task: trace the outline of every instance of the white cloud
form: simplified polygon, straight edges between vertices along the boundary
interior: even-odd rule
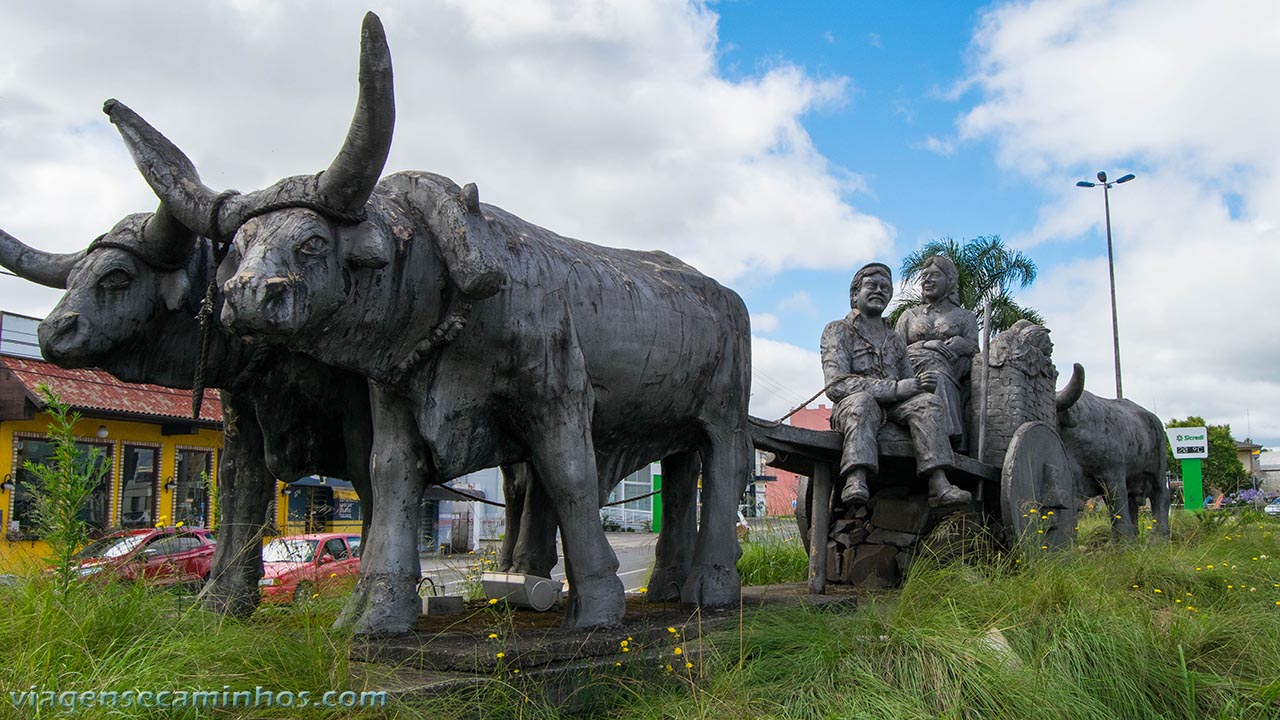
[[[780,326],[780,322],[777,314],[767,313],[752,314],[750,318],[751,326],[753,332],[771,333],[776,331]]]
[[[821,389],[824,385],[820,355],[815,351],[753,335],[752,341],[753,357],[753,378],[751,404],[751,414],[769,420],[776,420]],[[830,402],[823,396],[819,401],[825,403]]]
[[[1274,131],[1280,96],[1266,91],[1280,74],[1280,5],[1267,1],[1179,5],[1176,12],[1157,0],[1008,3],[987,13],[974,40],[975,72],[960,85],[982,92],[982,101],[958,123],[962,138],[994,140],[1001,162],[1051,194],[1034,231],[1015,242],[1023,247],[1051,241],[1090,244],[1090,260],[1044,268],[1026,301],[1043,312],[1053,332],[1059,368],[1081,360],[1089,370],[1089,388],[1104,396],[1113,391],[1109,294],[1100,191],[1075,189],[1074,183],[1106,168],[1115,177],[1134,170],[1137,180],[1111,190],[1121,348],[1126,394],[1166,418],[1198,414],[1213,422],[1230,422],[1237,437],[1243,438],[1249,416],[1255,439],[1280,443],[1280,338],[1270,311],[1280,254],[1280,135]]]
[[[776,307],[777,312],[783,315],[801,315],[812,316],[816,315],[817,311],[813,298],[807,291],[798,291],[789,295],[778,302]]]
[[[716,15],[699,3],[538,2],[387,1],[375,3],[387,29],[396,72],[397,128],[388,170],[427,169],[480,185],[482,198],[558,232],[605,245],[667,250],[728,283],[749,273],[773,274],[789,268],[852,266],[888,251],[893,228],[847,203],[861,180],[818,154],[800,122],[804,114],[843,103],[849,90],[846,78],[818,78],[780,61],[736,82],[717,75]],[[0,226],[31,243],[59,251],[79,248],[125,214],[155,205],[99,109],[104,99],[118,96],[188,152],[210,185],[251,190],[292,174],[316,172],[328,164],[342,139],[353,108],[361,11],[342,4],[317,13],[310,2],[207,4],[146,2],[126,8],[82,2],[8,5],[0,18],[0,43],[7,51],[0,73],[0,153]],[[6,278],[0,281],[0,307],[14,307],[26,286]],[[780,238],[803,237],[804,243],[779,243]]]
[[[943,157],[952,157],[956,151],[955,141],[947,139],[945,140],[929,134],[923,141],[913,144],[911,148],[925,150],[934,153]]]

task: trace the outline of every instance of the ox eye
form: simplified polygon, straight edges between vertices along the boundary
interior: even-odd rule
[[[300,244],[297,249],[301,253],[309,255],[323,255],[327,253],[329,249],[329,244],[326,238],[318,235],[312,235]]]
[[[103,289],[116,291],[126,289],[131,284],[133,279],[130,274],[123,270],[119,269],[115,269],[104,275],[98,282],[99,287]]]

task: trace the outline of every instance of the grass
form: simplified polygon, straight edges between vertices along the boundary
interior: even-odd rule
[[[1053,556],[992,555],[966,564],[940,565],[919,559],[903,589],[870,595],[857,610],[776,609],[747,614],[741,627],[684,644],[676,634],[657,654],[628,653],[566,688],[502,671],[486,684],[428,701],[396,702],[355,717],[526,718],[586,717],[651,718],[1181,718],[1256,719],[1280,717],[1280,562],[1279,523],[1258,515],[1177,515],[1171,543],[1150,542],[1145,523],[1141,539],[1114,547],[1104,518],[1082,520],[1080,548]],[[246,621],[225,620],[192,608],[184,597],[127,586],[59,598],[40,581],[0,589],[0,603],[10,614],[0,631],[7,658],[0,671],[5,688],[106,689],[128,687],[353,689],[347,637],[327,629],[340,601],[321,601],[306,608],[260,612]],[[744,547],[743,566],[770,583],[804,554],[785,538],[756,537]],[[153,712],[166,717],[241,717],[243,711]],[[349,717],[353,711],[310,708],[306,717]],[[84,708],[75,717],[112,716],[101,708]],[[4,704],[0,716],[31,717]],[[261,717],[283,716],[279,708],[259,711]]]
[[[765,585],[806,581],[809,560],[797,532],[784,532],[752,530],[751,534],[741,543],[742,553],[737,566],[744,585]]]

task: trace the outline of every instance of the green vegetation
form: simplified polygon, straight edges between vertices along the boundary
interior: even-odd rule
[[[742,544],[742,554],[737,564],[743,585],[765,585],[806,581],[808,571],[808,557],[797,535],[754,531]]]
[[[1202,461],[1203,485],[1207,495],[1211,487],[1228,494],[1251,487],[1251,480],[1239,459],[1231,431],[1230,425],[1209,425],[1201,416],[1191,416],[1183,420],[1172,419],[1166,424],[1166,428],[1189,427],[1206,427],[1208,436],[1209,457]],[[1177,477],[1181,478],[1181,462],[1173,459],[1172,450],[1166,448],[1168,467]]]
[[[58,593],[64,594],[71,590],[76,577],[75,555],[88,539],[88,527],[82,516],[85,504],[100,484],[108,468],[96,448],[86,454],[77,445],[74,428],[80,419],[79,413],[72,411],[48,385],[39,384],[37,390],[51,419],[48,429],[48,436],[54,447],[53,455],[45,463],[25,462],[23,468],[35,476],[38,482],[31,490],[34,498],[34,518],[39,536],[50,545]]]
[[[931,256],[942,255],[952,260],[959,273],[958,294],[961,306],[976,311],[981,327],[983,306],[987,301],[992,303],[992,334],[1008,329],[1021,318],[1043,325],[1043,319],[1035,310],[1018,305],[1011,296],[1014,288],[1026,289],[1035,279],[1037,270],[1035,263],[1020,251],[1007,249],[999,235],[974,237],[961,243],[949,237],[930,241],[921,248],[905,257],[900,272],[903,289],[887,319],[894,325],[904,311],[922,303],[919,288],[910,284],[924,268],[925,261]]]
[[[151,710],[156,717],[401,717],[552,718],[569,716],[635,718],[1186,718],[1274,718],[1280,715],[1280,556],[1280,524],[1257,513],[1175,514],[1170,544],[1154,541],[1149,522],[1140,524],[1140,540],[1116,547],[1109,542],[1106,518],[1100,512],[1081,520],[1079,549],[1050,556],[991,555],[941,567],[920,559],[902,590],[870,593],[856,610],[775,609],[746,613],[741,625],[686,642],[675,627],[667,643],[618,654],[568,688],[525,676],[535,669],[501,665],[487,682],[427,700],[393,699],[383,709],[231,710]],[[243,621],[223,619],[192,607],[190,598],[123,584],[57,601],[48,577],[0,587],[0,603],[10,615],[0,627],[0,643],[9,653],[0,671],[5,689],[231,689],[358,690],[380,681],[348,658],[352,640],[328,629],[342,599],[323,599],[301,608],[271,608]],[[804,556],[795,540],[756,538],[746,544],[743,570],[772,582],[774,569]],[[0,704],[0,717],[29,717],[35,713]],[[119,716],[102,708],[81,708],[74,717]],[[493,649],[500,653],[505,631],[494,631]]]

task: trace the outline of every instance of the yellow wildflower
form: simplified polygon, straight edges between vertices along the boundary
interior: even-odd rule
[[[676,656],[681,655],[683,651],[681,647],[678,646],[673,649],[673,654],[678,655]]]
[[[505,657],[505,653],[503,652],[498,652],[494,655],[497,659],[501,659]]]
[[[498,602],[498,598],[492,598],[488,600],[488,604],[490,605],[494,605]]]
[[[497,639],[498,635],[495,633],[490,633],[487,637],[492,640],[493,639]]]

